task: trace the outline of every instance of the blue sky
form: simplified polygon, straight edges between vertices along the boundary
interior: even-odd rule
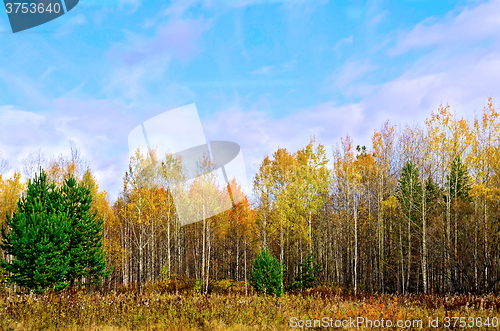
[[[128,160],[127,135],[140,123],[167,110],[193,103],[197,106],[207,139],[234,141],[241,145],[250,180],[265,155],[272,153],[279,146],[295,150],[306,144],[313,135],[330,150],[331,146],[347,133],[354,137],[355,143],[369,146],[372,133],[388,118],[393,123],[420,123],[442,104],[449,103],[456,114],[471,119],[486,103],[488,97],[493,97],[495,107],[500,99],[498,84],[500,77],[500,1],[441,1],[413,0],[385,1],[260,0],[164,1],[119,0],[109,1],[82,0],[71,12],[44,25],[16,34],[11,33],[6,12],[0,12],[0,151],[10,164],[12,170],[22,170],[22,159],[39,148],[48,157],[68,153],[72,140],[89,160],[102,187],[115,198],[121,187]]]

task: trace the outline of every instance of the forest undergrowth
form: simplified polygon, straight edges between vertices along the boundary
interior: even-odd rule
[[[211,293],[203,295],[186,289],[186,283],[175,286],[161,282],[146,286],[140,295],[134,287],[105,291],[65,291],[57,293],[33,294],[22,294],[6,291],[0,295],[0,330],[281,330],[304,329],[325,329],[325,327],[308,328],[292,327],[291,320],[299,321],[331,319],[330,323],[337,320],[356,320],[360,317],[371,320],[397,321],[422,320],[422,327],[392,328],[409,330],[428,329],[439,330],[459,328],[457,323],[456,328],[444,326],[444,317],[450,317],[451,325],[454,317],[464,317],[467,322],[471,321],[491,324],[489,328],[483,325],[480,329],[494,329],[491,322],[500,320],[500,295],[482,295],[366,294],[354,295],[337,287],[322,285],[306,291],[287,293],[280,297],[259,296],[249,289],[246,295],[244,282],[221,281],[212,283]],[[371,329],[365,325],[352,327],[352,324],[338,328],[332,329],[357,330]],[[440,321],[437,328],[428,328],[429,318]]]

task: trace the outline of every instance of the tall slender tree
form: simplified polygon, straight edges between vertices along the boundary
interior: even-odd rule
[[[403,168],[399,183],[397,190],[397,197],[402,210],[406,225],[406,256],[406,281],[403,277],[403,293],[409,292],[412,270],[412,240],[419,217],[422,191],[421,183],[419,177],[418,169],[412,161],[408,161]],[[404,249],[402,239],[400,242],[400,249],[402,253]],[[402,268],[404,262],[404,258],[402,255],[401,258]],[[399,236],[403,236],[401,232]]]

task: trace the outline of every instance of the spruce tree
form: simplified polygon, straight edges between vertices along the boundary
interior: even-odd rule
[[[253,267],[250,273],[250,283],[258,293],[262,293],[272,295],[281,296],[283,290],[282,286],[283,276],[283,268],[277,259],[266,250],[263,250],[258,253],[253,263]]]
[[[26,195],[18,201],[18,209],[11,217],[7,214],[6,224],[9,230],[3,225],[1,231],[3,239],[0,246],[6,254],[13,256],[10,261],[0,260],[0,268],[4,272],[8,283],[15,283],[20,286],[39,292],[49,289],[61,290],[69,285],[65,280],[69,264],[69,258],[67,251],[69,244],[67,214],[61,211],[61,198],[54,184],[47,185],[47,175],[42,171],[40,175],[29,181]]]

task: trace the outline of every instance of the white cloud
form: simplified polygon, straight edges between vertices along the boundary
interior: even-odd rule
[[[295,70],[297,66],[297,61],[292,60],[281,64],[280,66],[272,66],[270,65],[264,66],[258,69],[251,72],[251,74],[255,74],[259,75],[266,74],[279,74],[290,71]]]
[[[263,96],[250,108],[238,105],[215,114],[203,123],[206,136],[209,140],[230,140],[241,145],[250,180],[265,156],[273,153],[279,146],[294,151],[306,144],[312,136],[316,136],[318,142],[323,143],[331,156],[330,147],[348,132],[354,137],[355,143],[369,146],[372,133],[388,118],[395,124],[421,122],[442,103],[449,103],[458,114],[471,118],[475,109],[480,110],[489,96],[499,101],[498,80],[500,73],[500,43],[491,43],[484,49],[476,45],[458,53],[449,51],[449,46],[459,42],[471,43],[495,37],[500,26],[499,1],[492,1],[439,21],[423,21],[409,32],[401,36],[393,52],[400,53],[419,47],[430,47],[430,52],[407,67],[401,75],[389,81],[374,86],[362,81],[363,76],[381,66],[369,60],[349,60],[331,76],[327,83],[347,94],[362,96],[361,101],[342,105],[329,101],[296,110],[293,114],[280,118],[273,117],[271,112],[259,111],[255,109],[271,109],[276,105],[270,97]],[[36,100],[46,109],[55,109],[49,113],[36,113],[7,106],[0,107],[0,149],[15,169],[20,169],[20,160],[39,148],[48,156],[68,153],[69,140],[73,140],[91,162],[102,188],[115,194],[120,190],[128,156],[127,135],[138,123],[135,112],[112,101],[65,99],[48,100],[40,91],[38,82],[0,70],[0,78],[10,81],[15,86],[22,86],[23,96],[31,100]],[[171,107],[181,106],[191,102],[195,95],[188,87],[166,81],[165,73],[173,57],[188,56],[197,50],[180,38],[171,39],[177,30],[182,30],[187,22],[175,18],[176,23],[160,28],[155,38],[132,37],[120,54],[125,62],[112,68],[104,90],[110,100],[124,100],[130,104],[148,108],[152,101]],[[252,73],[270,75],[295,69],[296,63],[291,61],[281,64],[265,65]],[[274,82],[264,79],[260,81],[222,82],[217,86],[260,86]],[[174,97],[152,97],[149,87],[156,84],[165,87],[165,95]],[[198,27],[185,37],[192,37],[189,42],[197,40],[206,27],[200,19]],[[169,16],[179,16],[187,10],[178,2],[179,9],[171,8]],[[353,35],[339,41],[336,45],[345,45],[353,42]],[[134,50],[143,50],[145,46],[154,46],[145,54]],[[178,41],[173,50],[170,41]]]
[[[337,49],[342,46],[348,44],[352,44],[353,42],[353,35],[350,36],[346,38],[344,38],[340,40],[335,44],[334,49]]]
[[[81,25],[85,25],[87,22],[86,16],[81,13],[78,13],[77,15],[73,17],[60,27],[58,28],[55,36],[59,38],[67,36],[73,33],[73,31],[77,26]]]
[[[365,74],[376,69],[376,67],[368,60],[361,61],[357,60],[349,60],[347,62],[328,78],[328,80],[333,80],[332,88],[342,89],[347,87],[351,84],[363,77]]]
[[[364,119],[363,108],[358,104],[339,106],[332,102],[327,102],[318,105],[300,109],[296,112],[284,118],[276,119],[272,118],[270,113],[252,110],[244,111],[242,107],[236,106],[220,112],[216,113],[213,119],[202,123],[208,140],[226,140],[238,143],[241,147],[247,170],[249,183],[252,183],[252,179],[264,157],[273,153],[279,147],[287,148],[290,152],[294,152],[308,143],[311,138],[316,137],[317,141],[325,145],[329,157],[331,157],[330,146],[346,133],[356,134],[359,130],[363,131],[362,123]]]
[[[33,79],[24,75],[20,73],[13,73],[4,69],[0,68],[0,81],[9,82],[10,91],[15,91],[23,97],[25,101],[42,106],[48,106],[50,103],[49,98],[42,91],[43,82],[39,80]]]
[[[251,72],[251,74],[268,74],[272,72],[274,68],[273,66],[264,66],[260,68]]]
[[[130,100],[137,101],[137,98],[147,94],[147,88],[146,84],[152,81],[157,80],[162,78],[164,73],[167,68],[170,61],[170,57],[166,56],[162,58],[158,58],[156,61],[152,60],[135,66],[125,66],[125,65],[114,67],[106,81],[104,90],[108,93],[112,95],[116,93],[121,96],[126,100]]]
[[[444,19],[438,21],[437,18],[429,18],[419,23],[410,31],[399,36],[396,46],[390,50],[390,55],[397,55],[415,49],[432,46],[463,44],[472,42],[476,43],[487,38],[492,38],[497,39],[500,28],[500,0],[494,0],[480,4],[473,8],[466,8],[455,16],[453,12],[448,13]]]
[[[131,13],[135,12],[139,7],[141,4],[141,0],[120,0],[119,3],[121,8],[128,8],[130,12]]]
[[[45,121],[45,117],[41,115],[25,111],[19,110],[15,110],[13,106],[4,106],[0,108],[0,123],[5,123],[9,125],[30,125],[39,126]]]
[[[70,141],[74,141],[77,147],[81,149],[82,155],[90,160],[91,165],[102,188],[116,195],[121,188],[121,179],[126,170],[128,158],[127,139],[128,133],[136,124],[131,117],[130,112],[118,105],[106,101],[92,100],[86,101],[74,99],[55,99],[49,112],[37,113],[25,110],[19,110],[9,106],[0,106],[0,150],[5,158],[9,161],[12,170],[22,171],[22,160],[31,153],[40,149],[48,158],[68,154],[70,149]]]
[[[472,119],[474,109],[479,110],[490,95],[495,100],[500,100],[500,94],[497,87],[500,74],[500,48],[498,44],[494,49],[473,51],[468,54],[456,55],[452,57],[444,56],[439,52],[422,58],[403,74],[396,79],[380,85],[370,97],[365,99],[363,103],[373,108],[379,123],[385,117],[389,117],[397,122],[407,121],[412,119],[421,123],[431,112],[436,110],[439,105],[449,103],[459,115]]]
[[[450,51],[446,46],[436,47],[428,54],[420,57],[406,68],[402,74],[388,81],[372,86],[361,80],[364,75],[377,67],[368,60],[354,60],[346,62],[330,79],[332,86],[342,89],[345,94],[354,93],[363,98],[358,102],[341,105],[334,102],[324,102],[317,105],[297,110],[294,114],[278,119],[271,117],[271,113],[256,111],[238,105],[223,112],[217,113],[214,119],[204,124],[207,138],[212,139],[230,140],[241,144],[250,180],[257,170],[265,155],[271,155],[278,147],[285,147],[293,152],[308,142],[312,136],[316,136],[317,141],[325,145],[331,158],[330,147],[348,132],[353,138],[355,144],[370,146],[373,130],[378,129],[388,118],[393,125],[406,124],[424,124],[424,120],[441,105],[450,104],[451,110],[461,117],[472,120],[476,113],[480,112],[489,97],[493,97],[494,104],[499,104],[498,76],[500,78],[500,41],[481,47],[469,48],[459,53]],[[269,105],[263,109],[272,109]]]
[[[382,20],[383,19],[387,16],[388,12],[389,11],[384,11],[380,13],[379,13],[372,18],[370,22],[373,25],[378,25]]]
[[[167,58],[174,58],[186,62],[192,56],[199,53],[200,49],[198,43],[203,34],[211,28],[213,20],[195,19],[187,19],[175,18],[170,20],[166,23],[158,27],[155,36],[149,38],[133,33],[127,32],[127,43],[114,44],[112,48],[108,53],[110,59],[117,59],[121,61],[127,66],[134,66],[152,61],[156,61]]]
[[[174,0],[170,2],[170,6],[165,10],[164,14],[168,16],[173,16],[178,17],[185,13],[189,8],[193,6],[200,1],[198,0]]]

